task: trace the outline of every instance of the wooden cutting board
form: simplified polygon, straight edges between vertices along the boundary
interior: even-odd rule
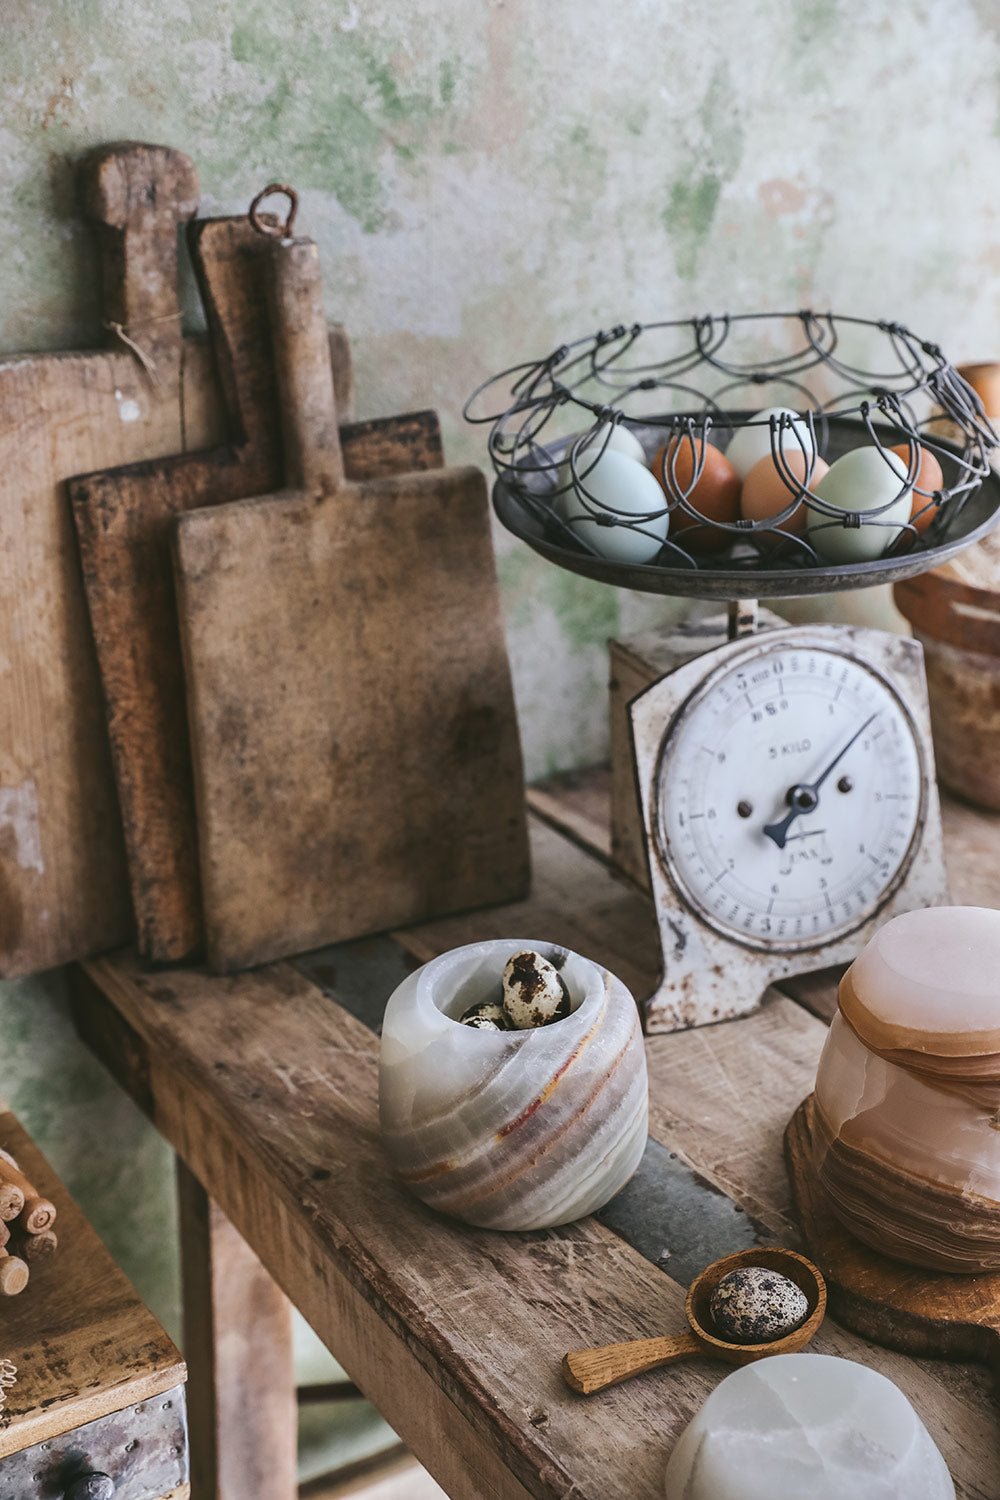
[[[212,426],[217,408],[206,355],[200,349],[189,360],[181,336],[176,278],[178,225],[195,213],[198,196],[197,177],[189,158],[163,147],[129,144],[105,148],[84,166],[88,212],[101,226],[105,317],[133,339],[156,368],[153,383],[134,352],[111,330],[106,352],[17,355],[0,360],[0,789],[0,979],[44,968],[126,941],[132,929],[122,838],[76,544],[62,481],[80,470],[176,450]]]
[[[140,951],[148,960],[177,961],[198,950],[202,941],[201,895],[183,674],[176,620],[169,538],[172,518],[186,510],[250,495],[280,483],[282,457],[265,282],[271,245],[243,216],[195,222],[189,233],[191,254],[209,321],[231,440],[210,450],[181,454],[74,478],[69,486],[78,533],[91,620],[97,645],[124,826]],[[366,473],[440,464],[440,435],[433,412],[345,428],[345,448],[350,465]],[[341,329],[332,342],[324,320],[320,352],[342,403],[349,401],[349,346]]]
[[[88,602],[99,658],[124,827],[140,951],[153,960],[181,959],[198,945],[202,931],[183,687],[170,564],[169,523],[177,510],[205,503],[215,495],[232,500],[276,481],[281,467],[280,438],[266,311],[259,263],[267,244],[242,217],[198,221],[189,242],[210,324],[231,442],[204,452],[184,453],[74,478],[68,486],[76,522]]]
[[[356,484],[345,477],[332,388],[320,354],[322,303],[317,252],[309,240],[275,242],[275,342],[285,439],[287,491],[185,514],[176,523],[175,575],[188,690],[208,956],[212,968],[225,972],[330,942],[452,911],[517,898],[527,889],[528,865],[521,758],[491,545],[485,481],[475,468],[410,473]]]
[[[813,1096],[801,1104],[786,1129],[785,1152],[796,1210],[809,1253],[819,1266],[827,1282],[830,1313],[839,1323],[880,1344],[912,1354],[986,1362],[1000,1375],[1000,1273],[966,1276],[915,1268],[882,1255],[855,1238],[840,1224],[812,1167],[812,1138]]]

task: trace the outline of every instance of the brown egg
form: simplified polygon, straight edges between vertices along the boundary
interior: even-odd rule
[[[932,503],[931,494],[944,487],[943,473],[936,457],[926,448],[918,445],[918,467],[913,487],[911,521],[919,534],[927,528],[937,513],[937,508]],[[910,456],[910,447],[907,442],[892,447],[890,451],[898,455],[909,470]],[[926,492],[919,495],[918,490]],[[915,514],[924,511],[922,515]]]
[[[741,512],[745,519],[760,521],[775,516],[793,501],[794,493],[770,456],[764,456],[752,467],[744,480],[741,498]],[[793,535],[804,533],[808,508],[803,500],[789,517],[776,523],[776,530]],[[786,452],[783,457],[789,473],[796,479],[804,482],[808,460],[801,450]],[[753,542],[760,550],[771,550],[780,544],[780,539],[773,533],[762,531],[751,535]],[[828,471],[829,465],[818,457],[814,460],[810,482],[812,489]]]
[[[664,466],[669,477],[690,506],[710,521],[731,523],[738,519],[741,482],[738,473],[721,451],[697,438],[685,437],[673,439],[658,450],[651,469],[672,502],[676,498],[671,485],[664,482]],[[724,550],[733,539],[733,535],[700,525],[696,518],[678,505],[670,514],[670,538],[679,540],[680,545],[695,551],[712,552]],[[696,462],[700,462],[704,446],[704,462],[700,478],[688,494]]]

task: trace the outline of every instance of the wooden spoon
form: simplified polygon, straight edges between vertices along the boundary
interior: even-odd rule
[[[775,1354],[797,1352],[811,1340],[825,1317],[826,1287],[822,1274],[812,1262],[792,1250],[781,1248],[759,1248],[737,1252],[712,1263],[692,1282],[684,1305],[691,1332],[573,1351],[565,1354],[562,1365],[565,1380],[574,1390],[588,1395],[646,1372],[692,1356],[714,1356],[734,1365],[744,1365]],[[804,1321],[791,1332],[766,1343],[744,1345],[723,1340],[713,1331],[710,1310],[711,1297],[718,1283],[733,1270],[747,1266],[761,1267],[781,1273],[796,1284],[806,1297],[809,1311]]]

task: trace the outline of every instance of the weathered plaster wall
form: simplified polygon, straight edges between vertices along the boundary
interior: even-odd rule
[[[902,320],[962,361],[1000,354],[1000,10],[992,0],[739,0],[716,6],[688,0],[406,0],[217,0],[0,0],[0,351],[86,345],[98,340],[91,239],[77,212],[72,165],[84,148],[116,137],[160,140],[188,150],[200,167],[204,212],[237,211],[274,175],[303,190],[302,227],[321,243],[330,313],[348,323],[354,342],[361,416],[433,404],[441,411],[452,459],[483,462],[483,432],[461,424],[462,400],[489,373],[602,325],[713,310],[811,306]],[[82,1055],[67,1030],[58,980],[0,990],[0,1083],[52,1153],[146,1294],[171,1319],[174,1295],[162,1150]],[[605,748],[605,638],[663,618],[670,605],[611,592],[553,569],[501,534],[497,550],[530,773],[591,761]],[[864,612],[868,602],[831,605]]]

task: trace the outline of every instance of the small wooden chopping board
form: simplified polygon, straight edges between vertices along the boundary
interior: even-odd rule
[[[475,468],[412,473],[358,484],[345,479],[332,390],[317,351],[322,304],[315,245],[289,240],[275,244],[276,354],[283,409],[288,491],[184,514],[176,523],[175,575],[187,680],[209,963],[223,973],[348,937],[522,895],[529,880],[522,765],[492,552],[485,481]]]
[[[178,225],[196,212],[198,180],[188,157],[164,147],[131,143],[103,148],[84,165],[88,214],[101,226],[105,297],[110,349],[102,352],[17,355],[0,360],[0,775],[0,979],[31,972],[125,942],[133,930],[123,844],[93,647],[64,480],[82,469],[178,450],[185,444],[185,425],[196,435],[212,427],[217,404],[206,353],[182,340],[176,278]],[[144,351],[155,381],[122,339],[123,334]]]
[[[808,1250],[827,1281],[830,1314],[840,1323],[874,1342],[915,1355],[936,1355],[955,1360],[971,1359],[987,1363],[1000,1375],[1000,1273],[965,1276],[912,1267],[878,1253],[850,1234],[838,1221],[812,1166],[812,1126],[814,1105],[812,1095],[799,1106],[785,1132],[785,1152],[795,1207]]]

